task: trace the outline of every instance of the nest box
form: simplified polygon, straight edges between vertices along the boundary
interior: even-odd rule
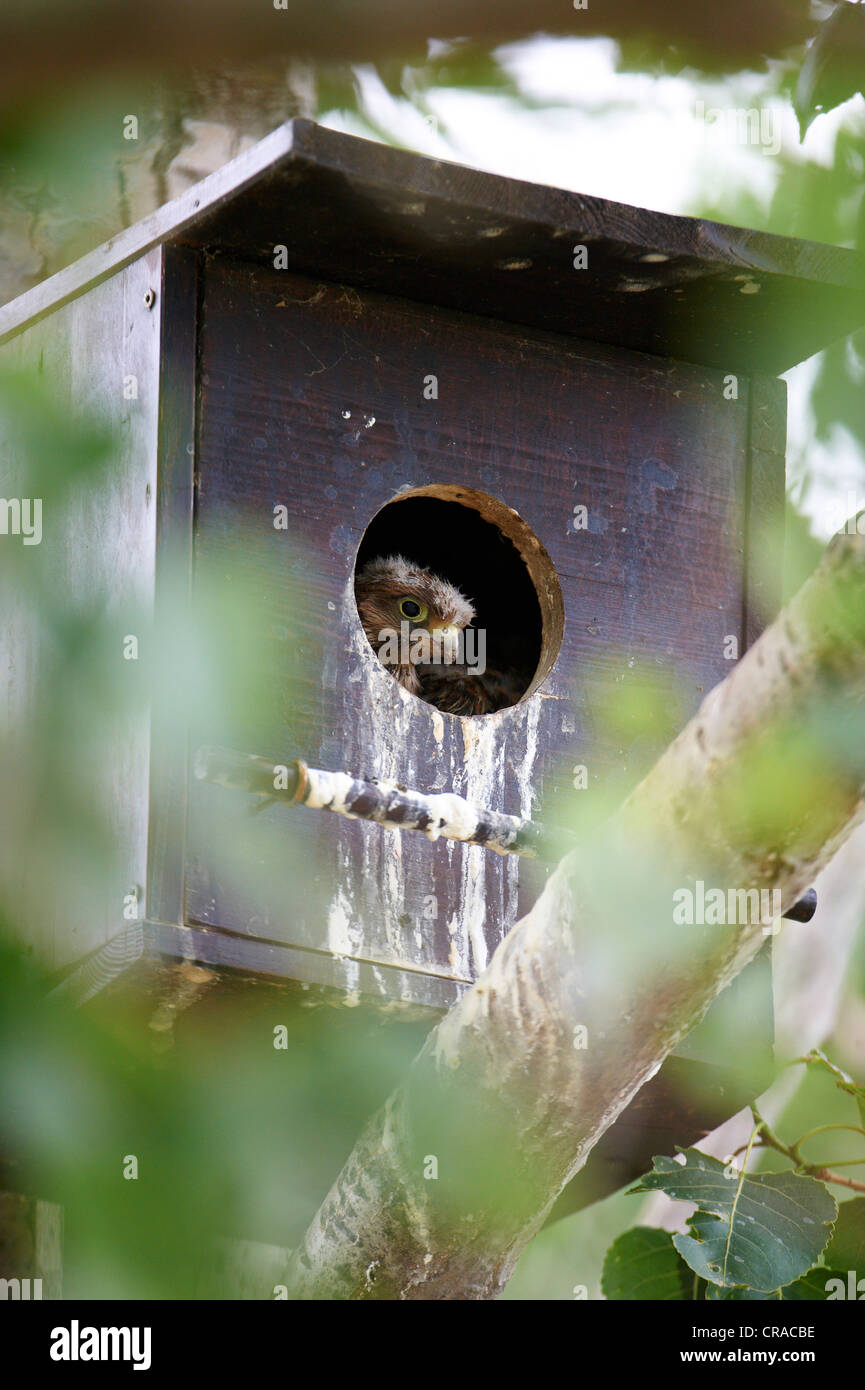
[[[192,727],[183,742],[164,737],[160,717],[131,733],[107,782],[118,839],[118,879],[50,944],[56,966],[84,965],[95,986],[148,960],[194,960],[215,971],[334,988],[344,999],[377,998],[442,1011],[466,989],[542,886],[543,870],[525,859],[279,803],[249,818],[249,794],[195,779],[192,759],[202,743],[465,798],[480,808],[540,819],[555,784],[584,766],[591,787],[621,758],[589,715],[604,687],[637,663],[674,665],[684,692],[683,722],[730,669],[728,636],[744,650],[777,605],[777,593],[752,551],[784,506],[785,388],[777,375],[865,320],[862,262],[851,252],[658,213],[473,171],[293,121],[151,217],[0,311],[3,358],[42,362],[117,428],[123,445],[92,546],[66,577],[72,588],[106,576],[116,597],[160,591],[169,557],[206,574],[213,603],[227,602],[232,575],[220,561],[232,537],[261,531],[247,562],[255,583],[250,623],[271,633],[274,661],[294,677],[290,708],[251,711],[244,727]],[[443,574],[473,598],[498,662],[509,662],[523,685],[517,701],[489,716],[454,717],[411,695],[379,664],[359,624],[353,581],[365,559],[398,552]],[[287,898],[276,870],[290,836],[309,875]],[[124,927],[120,906],[132,883],[146,884],[140,921]],[[225,848],[226,834],[256,869],[246,878]],[[120,388],[127,376],[138,383],[134,400]]]

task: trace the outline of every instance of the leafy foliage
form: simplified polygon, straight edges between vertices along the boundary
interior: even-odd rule
[[[842,1205],[835,1227],[832,1239],[826,1251],[826,1264],[845,1269],[858,1269],[865,1277],[865,1197],[858,1197]]]
[[[820,114],[833,109],[864,89],[865,83],[865,6],[843,1],[821,26],[809,49],[799,74],[794,100],[802,140],[813,120]]]
[[[662,1191],[673,1200],[695,1204],[685,1232],[675,1234],[638,1226],[620,1236],[607,1251],[601,1288],[609,1299],[653,1298],[720,1301],[807,1301],[858,1298],[865,1287],[865,1270],[865,1197],[855,1197],[838,1207],[826,1184],[861,1186],[820,1164],[808,1162],[800,1152],[806,1141],[827,1132],[850,1131],[865,1140],[865,1125],[830,1124],[817,1127],[790,1144],[783,1142],[753,1106],[755,1125],[741,1170],[691,1148],[675,1158],[661,1156],[630,1192]],[[816,1051],[796,1061],[834,1080],[837,1088],[855,1102],[860,1119],[863,1089],[824,1055]],[[748,1173],[748,1161],[754,1147],[785,1156],[795,1167],[775,1172]],[[836,1167],[864,1162],[860,1159],[838,1160]]]
[[[637,1226],[624,1233],[611,1246],[605,1261],[602,1280],[602,1292],[608,1300],[630,1300],[681,1301],[690,1299],[695,1281],[675,1247],[671,1233],[654,1228]]]
[[[726,1287],[694,1277],[675,1245],[673,1234],[651,1228],[637,1227],[621,1236],[609,1250],[605,1264],[602,1288],[607,1299],[653,1298],[719,1301],[830,1301],[862,1296],[858,1274],[865,1268],[865,1198],[856,1198],[842,1205],[822,1262],[788,1285],[767,1292],[743,1285]]]
[[[857,1108],[861,1124],[865,1129],[865,1087],[854,1082],[838,1067],[819,1051],[814,1049],[805,1060],[808,1065],[817,1066],[822,1068],[835,1078],[837,1088],[854,1098]]]
[[[660,1190],[674,1199],[696,1203],[697,1211],[689,1220],[690,1235],[676,1234],[673,1244],[693,1271],[708,1282],[728,1288],[742,1284],[759,1291],[771,1291],[794,1281],[814,1264],[829,1240],[830,1226],[837,1214],[837,1205],[824,1186],[814,1179],[789,1172],[754,1176],[741,1172],[691,1148],[685,1152],[683,1165],[673,1158],[656,1157],[653,1172],[645,1176],[632,1191]]]

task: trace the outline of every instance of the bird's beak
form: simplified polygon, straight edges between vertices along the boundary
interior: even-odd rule
[[[429,630],[433,636],[436,644],[441,646],[441,659],[444,664],[451,664],[457,661],[459,656],[460,628],[456,626],[436,622],[429,624]]]

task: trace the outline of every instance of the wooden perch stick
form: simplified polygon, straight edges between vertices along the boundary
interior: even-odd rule
[[[842,533],[833,541],[816,573],[698,712],[592,844],[572,852],[555,870],[533,910],[512,929],[482,976],[431,1034],[404,1082],[369,1123],[290,1262],[285,1282],[294,1298],[487,1299],[501,1291],[525,1245],[541,1227],[557,1195],[584,1162],[592,1147],[765,940],[762,925],[680,928],[673,948],[668,899],[660,889],[653,913],[645,910],[647,880],[663,871],[667,886],[709,877],[738,889],[777,890],[783,908],[793,903],[862,817],[865,780],[865,537]],[[808,767],[802,732],[815,728],[839,755],[828,770],[816,757]],[[763,767],[759,820],[750,808],[748,793]]]
[[[257,810],[276,800],[341,814],[350,819],[366,819],[394,831],[417,831],[432,840],[443,838],[481,846],[497,853],[555,861],[574,848],[574,837],[564,829],[478,807],[455,793],[427,793],[398,786],[394,782],[360,779],[351,774],[310,768],[301,758],[281,765],[262,757],[205,744],[196,751],[193,767],[196,778],[233,790],[259,795],[266,798],[252,809]],[[817,901],[815,889],[810,889],[783,916],[805,923],[813,918]]]
[[[335,812],[351,819],[367,819],[394,831],[418,831],[432,840],[443,838],[479,845],[499,853],[557,860],[569,849],[568,838],[533,821],[477,807],[456,793],[427,793],[401,787],[390,781],[365,780],[345,772],[334,772],[311,768],[302,759],[280,765],[258,756],[206,745],[198,749],[194,761],[195,777],[229,788],[259,794],[269,799]]]

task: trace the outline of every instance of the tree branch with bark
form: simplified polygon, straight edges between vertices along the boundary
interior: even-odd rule
[[[531,912],[512,929],[479,979],[430,1035],[404,1082],[369,1123],[291,1260],[286,1279],[291,1298],[488,1299],[499,1293],[561,1190],[585,1162],[594,1145],[766,940],[767,923],[681,927],[673,921],[673,894],[700,878],[728,889],[775,891],[782,912],[796,901],[862,817],[865,782],[865,539],[851,522],[831,544],[814,575],[718,687],[617,812],[560,863]]]

